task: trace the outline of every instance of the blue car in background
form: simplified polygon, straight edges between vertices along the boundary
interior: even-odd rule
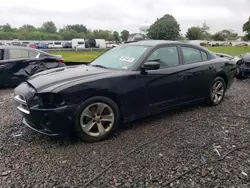
[[[46,43],[39,43],[37,46],[38,49],[48,49],[48,44]]]

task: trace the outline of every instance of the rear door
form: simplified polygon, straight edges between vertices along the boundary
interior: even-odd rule
[[[27,60],[29,58],[29,54],[28,50],[22,49],[6,49],[5,52],[5,58],[2,62],[1,64],[3,65],[4,63],[4,66],[2,70],[2,84],[8,86],[14,86],[24,81],[28,78],[27,72],[25,70],[29,64],[29,63],[24,60]]]
[[[210,59],[209,54],[199,48],[194,48],[196,47],[186,45],[182,45],[181,48],[181,52],[182,54],[185,71],[182,73],[185,79],[185,95],[189,98],[187,99],[192,100],[202,98],[207,95],[209,87],[210,87],[211,81],[216,73],[216,68],[212,65],[212,61]]]

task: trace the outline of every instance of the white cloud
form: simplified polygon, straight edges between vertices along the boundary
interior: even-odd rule
[[[54,21],[58,27],[63,27],[63,25],[79,23],[86,25],[88,28],[97,29],[107,29],[120,31],[124,29],[128,29],[132,32],[138,32],[139,26],[146,21],[152,23],[158,18],[166,14],[171,14],[176,18],[180,25],[183,33],[189,27],[199,25],[201,25],[205,19],[210,26],[212,32],[214,32],[225,28],[232,29],[238,32],[242,33],[242,25],[248,20],[250,9],[250,0],[210,0],[206,1],[200,0],[104,0],[92,0],[88,1],[78,0],[66,0],[68,1],[50,0],[37,1],[29,0],[0,0],[0,25],[8,22],[12,25],[17,27],[23,24],[32,24],[39,27],[44,21]]]

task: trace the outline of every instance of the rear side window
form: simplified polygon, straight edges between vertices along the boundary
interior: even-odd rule
[[[78,42],[79,45],[80,43],[80,45],[85,43],[83,42]]]
[[[186,47],[181,47],[182,49],[184,61],[185,64],[193,63],[202,61],[202,59],[201,55],[200,50],[194,48]]]
[[[28,58],[29,57],[29,53],[28,50],[13,49],[9,49],[9,58],[12,59],[24,58]]]
[[[208,59],[207,53],[206,53],[202,51],[201,52],[202,60],[205,61],[209,60]]]

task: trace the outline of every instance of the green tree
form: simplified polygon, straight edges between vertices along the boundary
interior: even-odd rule
[[[113,34],[110,34],[107,38],[106,40],[109,41],[114,41],[115,40]]]
[[[156,22],[152,24],[148,30],[148,34],[147,32],[148,37],[152,39],[167,40],[175,40],[179,37],[180,33],[180,27],[176,20],[172,15],[166,14],[161,18],[156,20]]]
[[[224,35],[225,40],[236,40],[238,36],[239,35],[232,30],[225,29],[221,31],[221,34]]]
[[[19,31],[28,31],[26,32],[36,31],[36,27],[32,26],[34,25],[25,24],[23,25],[20,27],[19,26]]]
[[[7,23],[3,25],[0,25],[0,31],[7,32],[11,32],[12,30],[12,28],[10,24]]]
[[[81,24],[77,24],[73,25],[67,25],[65,28],[65,30],[73,30],[77,32],[78,33],[87,33],[88,29],[87,31],[87,27]]]
[[[41,27],[41,30],[47,33],[55,34],[57,31],[57,29],[53,21],[47,21],[46,23],[45,21]]]
[[[66,30],[59,32],[59,34],[62,38],[64,40],[72,40],[74,38],[78,38],[78,34],[75,30],[71,29],[72,30]]]
[[[129,31],[125,30],[124,29],[121,33],[121,37],[122,41],[127,41],[129,36]]]
[[[192,27],[187,30],[186,37],[190,40],[197,40],[202,39],[203,32],[202,31],[200,27]]]
[[[212,37],[213,40],[218,41],[225,41],[225,36],[222,32],[219,32],[215,33]]]
[[[120,37],[118,32],[116,31],[114,31],[113,34],[114,39],[116,42],[120,41]]]
[[[208,32],[210,29],[211,28],[207,25],[206,21],[205,21],[200,29],[201,29],[201,32],[204,33]]]
[[[250,16],[248,20],[243,26],[243,32],[247,33],[246,34],[244,37],[244,40],[250,40]]]

